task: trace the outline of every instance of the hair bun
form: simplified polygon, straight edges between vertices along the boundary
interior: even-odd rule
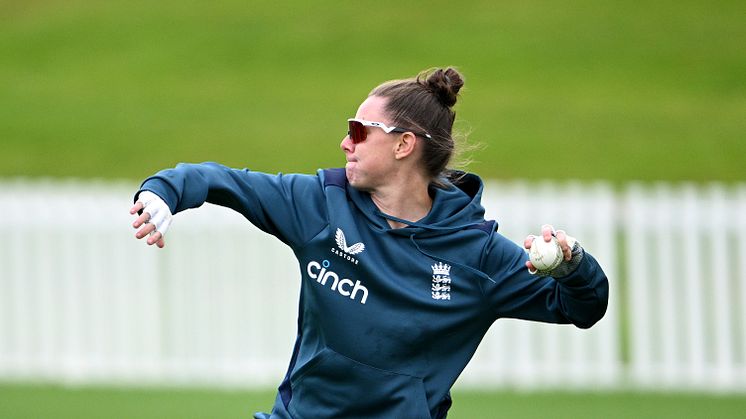
[[[448,107],[454,106],[457,100],[458,91],[464,86],[464,80],[458,71],[453,68],[449,67],[446,69],[439,69],[427,71],[420,75],[418,78],[428,89],[434,93],[441,103]],[[425,79],[423,83],[422,79]]]

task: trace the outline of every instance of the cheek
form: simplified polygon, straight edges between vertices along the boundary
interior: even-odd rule
[[[357,145],[355,147],[353,156],[355,160],[355,168],[360,175],[369,176],[375,176],[382,172],[386,172],[390,167],[394,159],[392,154],[391,149],[382,144],[364,142]]]

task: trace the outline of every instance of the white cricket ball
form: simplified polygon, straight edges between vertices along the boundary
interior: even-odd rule
[[[549,242],[545,241],[542,236],[537,236],[533,241],[529,251],[529,258],[534,267],[538,270],[543,271],[550,271],[556,268],[562,261],[564,257],[562,250],[557,239],[553,236]]]

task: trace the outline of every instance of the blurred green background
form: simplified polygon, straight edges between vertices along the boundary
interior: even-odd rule
[[[488,178],[647,180],[746,180],[746,4],[742,1],[478,1],[366,1],[352,2],[164,1],[0,0],[0,176],[61,176],[138,179],[178,162],[214,160],[233,166],[272,172],[312,172],[321,167],[342,166],[344,161],[338,146],[346,130],[345,122],[372,88],[384,80],[411,76],[428,67],[455,65],[465,74],[467,83],[458,107],[458,129],[482,147],[469,168]],[[559,162],[557,167],[539,167],[538,162]]]
[[[165,1],[0,0],[0,177],[70,177],[138,180],[181,161],[218,161],[231,166],[271,172],[308,172],[345,163],[338,146],[346,130],[345,121],[374,86],[385,80],[412,76],[427,67],[457,65],[467,80],[459,104],[457,129],[480,147],[469,168],[487,178],[675,181],[746,181],[746,1],[463,1],[406,2],[385,0],[352,2]],[[68,388],[9,384],[0,386],[0,418],[51,417],[244,417],[253,410],[268,409],[274,397],[271,392],[147,389]],[[457,391],[454,418],[493,417],[740,417],[746,409],[744,396],[637,394],[476,393]]]

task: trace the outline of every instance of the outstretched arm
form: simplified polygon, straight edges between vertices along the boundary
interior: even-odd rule
[[[158,245],[165,232],[160,226],[160,215],[149,211],[149,206],[163,202],[167,212],[174,215],[184,210],[198,207],[207,202],[227,207],[240,213],[260,229],[277,237],[290,246],[300,246],[324,228],[328,222],[323,187],[318,176],[306,175],[271,175],[263,173],[229,168],[215,163],[180,164],[175,168],[161,171],[145,180],[135,196],[136,203],[130,210],[132,214],[143,211],[132,225],[139,229],[136,235],[140,239],[149,235],[148,243]],[[143,202],[142,206],[136,202],[144,201],[143,196],[152,193],[159,198],[153,203]]]

